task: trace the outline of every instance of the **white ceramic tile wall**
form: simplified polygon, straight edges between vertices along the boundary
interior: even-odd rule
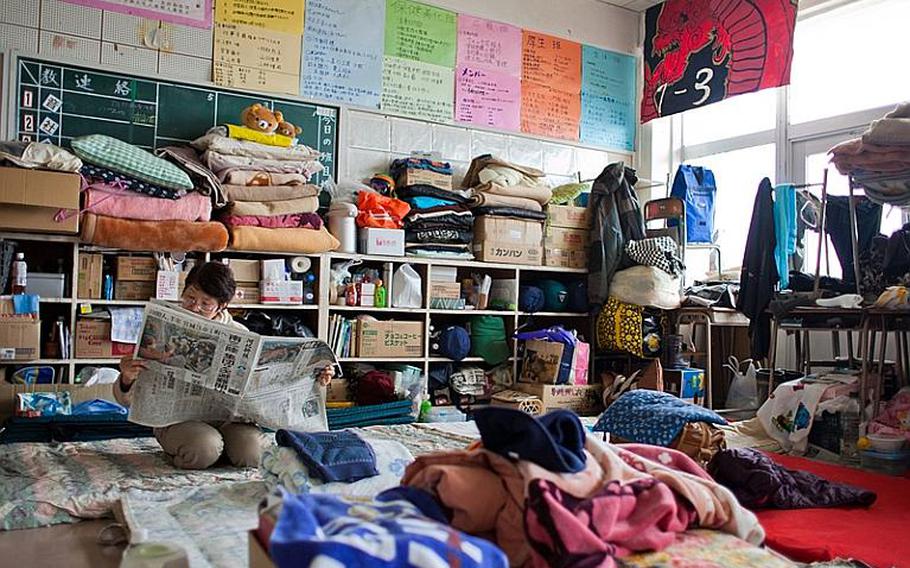
[[[37,29],[39,25],[40,5],[40,0],[3,0],[0,4],[0,22],[35,28]]]
[[[102,55],[101,62],[106,65],[112,65],[142,74],[153,74],[157,73],[158,61],[158,51],[121,44],[106,42],[102,42]]]

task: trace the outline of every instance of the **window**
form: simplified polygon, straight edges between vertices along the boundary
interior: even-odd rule
[[[692,145],[775,129],[777,89],[767,89],[762,91],[736,96],[705,107],[688,111],[682,114],[683,138],[683,145]]]
[[[910,3],[906,0],[869,0],[855,3],[819,15],[799,20],[796,25],[789,97],[789,118],[791,125],[892,104],[910,97],[910,73],[906,72],[906,56],[910,51],[907,41],[907,25],[910,20]]]

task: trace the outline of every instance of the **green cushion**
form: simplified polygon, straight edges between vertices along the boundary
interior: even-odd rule
[[[106,135],[95,134],[75,138],[71,143],[74,152],[82,159],[93,164],[106,167],[116,172],[128,175],[151,184],[177,190],[193,190],[193,183],[185,172],[173,164],[158,157],[136,146]]]

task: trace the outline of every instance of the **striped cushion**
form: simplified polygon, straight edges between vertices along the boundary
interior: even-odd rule
[[[173,164],[160,158],[136,146],[105,135],[96,134],[75,138],[71,144],[75,153],[85,161],[128,175],[145,182],[176,190],[189,190],[193,188],[193,183],[185,172]]]

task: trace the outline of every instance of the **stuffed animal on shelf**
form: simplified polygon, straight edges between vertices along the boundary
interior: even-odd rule
[[[279,111],[273,111],[259,103],[255,103],[242,111],[241,120],[243,125],[253,130],[267,134],[274,134],[283,120],[283,114]]]
[[[286,136],[290,138],[295,138],[302,132],[302,128],[291,123],[286,121],[281,121],[277,128],[276,133]],[[280,112],[276,113],[280,115]]]

